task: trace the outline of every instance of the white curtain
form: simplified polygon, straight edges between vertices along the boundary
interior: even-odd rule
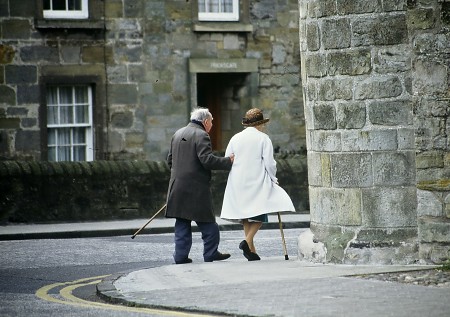
[[[199,0],[198,3],[199,8],[199,12],[209,12],[213,13],[224,12],[233,12],[233,0]]]
[[[222,6],[223,10],[221,11],[226,12],[233,12],[233,0],[223,0],[223,4]]]
[[[73,132],[73,161],[84,161],[86,158],[86,133],[84,128],[76,128],[72,130]]]
[[[70,150],[71,142],[70,129],[68,128],[57,129],[57,136],[58,156],[58,160],[61,161],[70,161]]]
[[[73,104],[72,87],[67,87],[63,86],[59,88],[59,94],[60,116],[60,124],[64,124],[73,123]]]
[[[88,90],[84,87],[75,87],[75,123],[89,123],[89,116],[88,109],[89,111],[88,94]]]
[[[50,87],[47,91],[47,106],[48,104],[47,113],[47,120],[48,124],[57,124],[58,122],[58,105],[57,88],[55,87]]]

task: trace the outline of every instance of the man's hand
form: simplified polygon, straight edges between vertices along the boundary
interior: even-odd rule
[[[232,163],[234,162],[234,158],[235,156],[236,155],[232,154],[229,156]]]

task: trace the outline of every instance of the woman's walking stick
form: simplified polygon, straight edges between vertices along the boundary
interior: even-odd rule
[[[287,250],[286,246],[285,239],[283,231],[283,225],[282,225],[280,213],[279,212],[277,213],[279,224],[279,226],[281,234],[282,239],[283,247],[284,252],[285,260],[289,260],[288,253],[287,255]]]
[[[134,233],[131,238],[134,239],[136,235],[146,227],[160,212],[165,208],[167,204],[164,204],[150,219],[147,223]]]

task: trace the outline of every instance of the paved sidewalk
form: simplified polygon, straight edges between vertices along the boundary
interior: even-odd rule
[[[5,226],[0,226],[0,241],[5,240],[38,239],[67,238],[101,237],[105,236],[132,235],[140,228],[149,221],[150,217],[147,219],[141,219],[117,221],[106,221],[84,222],[68,223],[46,224],[16,224]],[[160,218],[156,218],[139,234],[168,233],[173,232],[175,219]],[[308,228],[310,223],[310,214],[287,213],[281,215],[284,228]],[[242,230],[242,225],[237,223],[226,221],[217,217],[217,221],[221,231],[228,230]],[[273,229],[279,227],[277,215],[269,215],[269,223],[265,224],[263,229]],[[196,230],[195,222],[192,229]]]
[[[317,316],[376,317],[382,316],[411,317],[418,316],[437,317],[450,317],[450,288],[440,288],[362,279],[356,276],[363,274],[404,271],[432,268],[428,266],[376,266],[328,265],[314,264],[293,259],[285,261],[283,257],[264,258],[260,261],[249,262],[243,257],[240,259],[232,259],[220,262],[177,265],[175,264],[120,274],[107,278],[97,286],[97,292],[103,298],[111,302],[148,307],[203,313],[239,316]]]
[[[321,265],[297,260],[291,256],[288,262],[282,257],[269,257],[256,262],[249,262],[244,258],[232,258],[226,261],[209,263],[198,262],[182,265],[170,265],[117,274],[104,280],[97,286],[99,295],[111,302],[193,312],[238,316],[298,316],[319,317],[323,316],[370,317],[388,316],[405,317],[423,316],[432,317],[450,317],[450,288],[440,288],[363,279],[356,275],[386,272],[393,272],[433,268],[429,266],[375,266]],[[68,238],[125,235],[131,235],[146,223],[148,219],[56,224],[35,224],[0,226],[0,240],[50,238]],[[282,214],[284,228],[309,228],[309,214]],[[156,218],[141,234],[173,232],[174,219]],[[242,230],[241,225],[218,219],[221,230]],[[276,215],[269,215],[269,222],[263,229],[279,228]]]

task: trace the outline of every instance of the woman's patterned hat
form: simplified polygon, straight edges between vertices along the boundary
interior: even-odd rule
[[[268,122],[269,118],[264,119],[263,113],[261,109],[256,108],[252,108],[246,112],[245,116],[242,121],[242,125],[246,126],[247,127],[252,127],[260,125]]]

